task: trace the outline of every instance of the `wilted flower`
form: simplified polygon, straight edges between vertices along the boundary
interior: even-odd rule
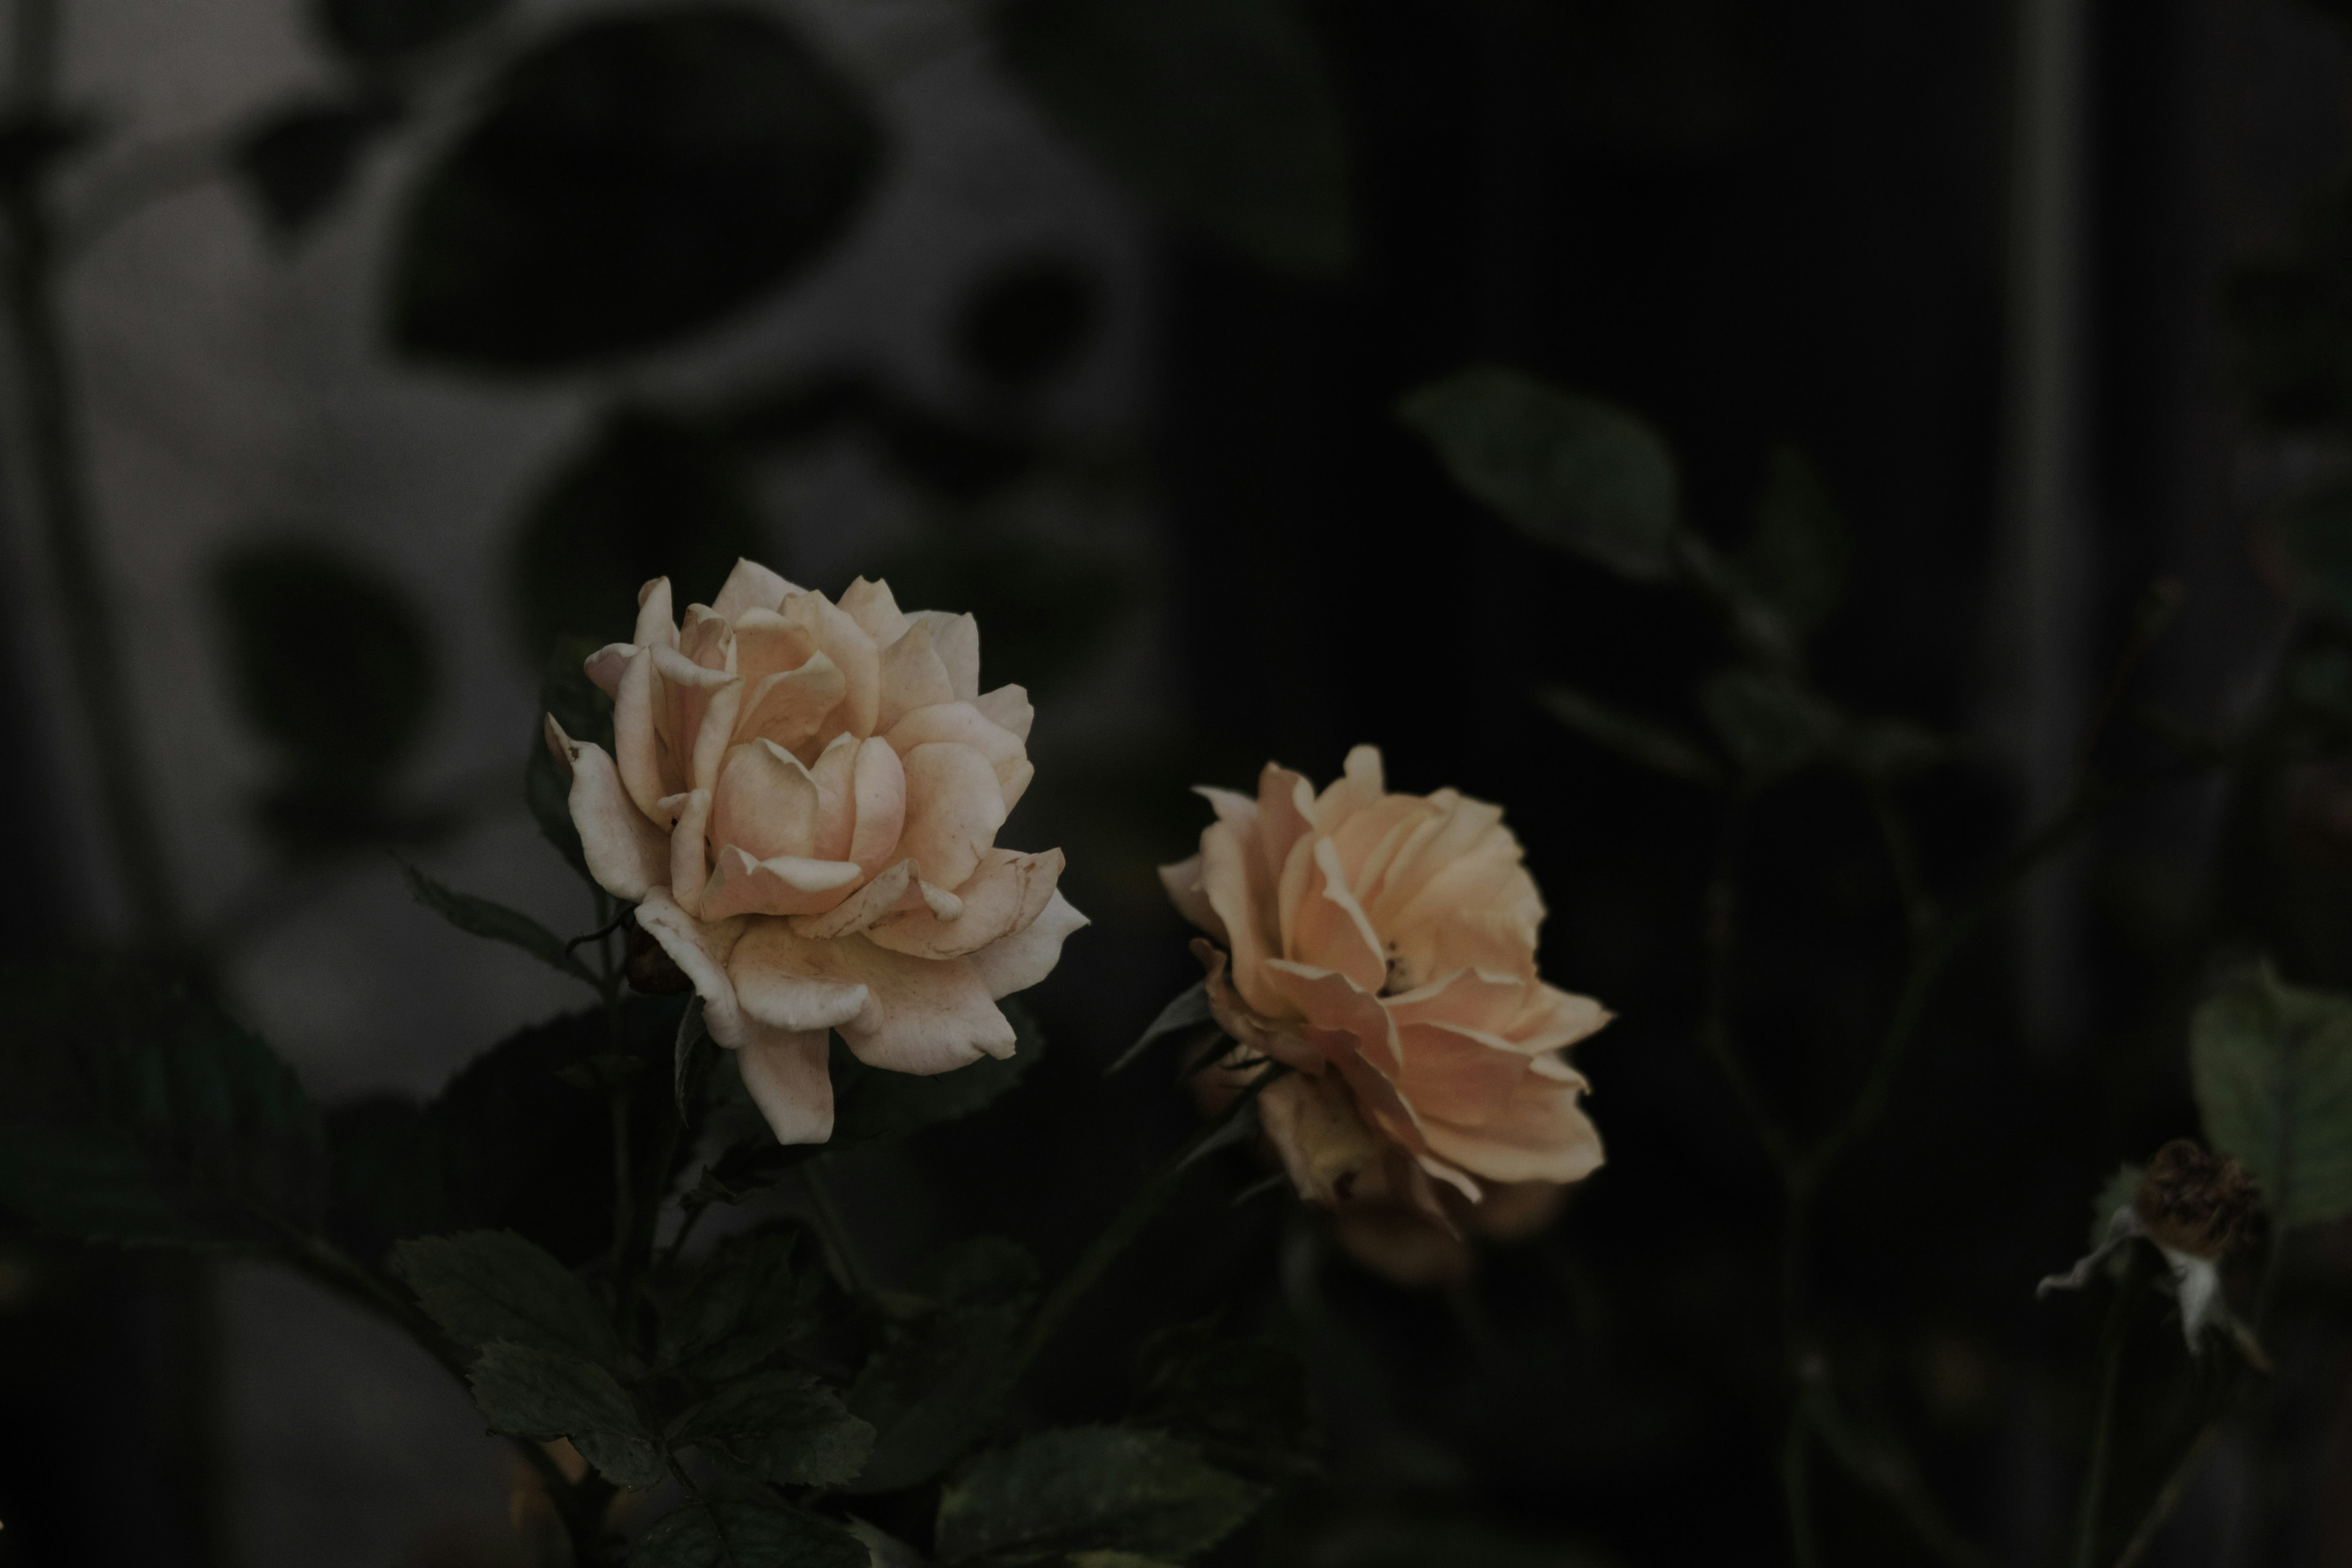
[[[1065,937],[1087,922],[1055,889],[1064,857],[997,848],[993,837],[1033,775],[1024,750],[1033,711],[1020,686],[979,691],[979,632],[973,616],[898,610],[886,584],[857,580],[837,604],[743,560],[709,606],[690,605],[677,626],[667,578],[642,589],[635,637],[592,655],[586,671],[614,700],[615,755],[572,739],[549,717],[548,742],[571,773],[570,807],[592,875],[614,897],[637,902],[636,918],[695,987],[712,1038],[739,1051],[743,1080],[782,1142],[824,1142],[833,1125],[826,1033],[837,1029],[861,1061],[895,1071],[931,1075],[1014,1049],[1014,1030],[993,1002],[1042,980],[1055,966]]]
[[[2114,1207],[2099,1244],[2066,1273],[2043,1279],[2036,1295],[2085,1287],[2101,1263],[2136,1238],[2148,1240],[2163,1256],[2180,1310],[2184,1337],[2192,1354],[2200,1348],[2200,1333],[2209,1324],[2233,1331],[2258,1364],[2262,1354],[2230,1314],[2221,1293],[2220,1262],[2251,1240],[2258,1210],[2258,1190],[2252,1177],[2231,1157],[2206,1151],[2190,1140],[2171,1141],[2157,1152],[2129,1198]]]
[[[1201,944],[1213,1014],[1242,1048],[1208,1071],[1210,1090],[1229,1092],[1267,1058],[1297,1070],[1266,1088],[1258,1102],[1265,1132],[1300,1195],[1338,1212],[1342,1237],[1366,1260],[1402,1279],[1439,1279],[1461,1264],[1460,1228],[1524,1233],[1547,1220],[1561,1185],[1588,1176],[1603,1161],[1599,1137],[1578,1102],[1588,1085],[1561,1053],[1610,1020],[1600,1004],[1543,983],[1534,955],[1544,906],[1498,808],[1444,789],[1427,796],[1387,793],[1378,750],[1361,745],[1348,754],[1344,776],[1318,795],[1301,774],[1268,764],[1255,798],[1204,788],[1219,819],[1202,833],[1199,856],[1161,871],[1178,908],[1223,948]]]

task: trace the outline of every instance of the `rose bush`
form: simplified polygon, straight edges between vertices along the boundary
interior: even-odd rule
[[[1545,984],[1537,973],[1536,945],[1544,906],[1499,808],[1444,789],[1426,796],[1387,793],[1378,750],[1361,745],[1349,753],[1343,777],[1318,795],[1301,774],[1269,763],[1255,797],[1204,787],[1216,816],[1194,858],[1161,870],[1177,907],[1218,945],[1200,942],[1213,1016],[1243,1049],[1211,1070],[1212,1093],[1243,1080],[1266,1057],[1297,1069],[1265,1089],[1259,1102],[1264,1131],[1300,1195],[1339,1213],[1343,1236],[1360,1255],[1401,1277],[1436,1278],[1459,1264],[1461,1226],[1508,1234],[1543,1223],[1563,1185],[1586,1177],[1603,1161],[1600,1138],[1579,1103],[1588,1085],[1562,1053],[1611,1019],[1597,1001]]]
[[[886,584],[858,579],[835,603],[743,560],[709,606],[690,605],[677,623],[667,578],[644,587],[634,637],[592,655],[586,671],[614,701],[614,754],[570,738],[549,715],[546,738],[571,776],[569,804],[593,877],[614,897],[637,903],[635,918],[695,985],[713,1039],[738,1051],[743,1080],[781,1142],[819,1142],[832,1132],[827,1031],[837,1030],[862,1062],[895,1071],[931,1075],[1013,1050],[1014,1032],[994,1000],[1035,984],[1054,968],[1066,936],[1087,922],[1057,891],[1063,855],[1000,849],[993,839],[1034,773],[1024,750],[1033,711],[1020,686],[979,691],[980,635],[972,616],[899,610]]]

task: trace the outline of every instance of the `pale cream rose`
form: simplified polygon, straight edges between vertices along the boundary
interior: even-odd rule
[[[690,605],[677,624],[667,578],[642,589],[635,637],[592,655],[586,672],[614,700],[615,755],[570,738],[548,717],[548,743],[571,772],[570,807],[592,876],[613,896],[637,903],[635,918],[695,985],[711,1037],[738,1052],[742,1079],[781,1142],[824,1142],[834,1125],[826,1035],[836,1029],[862,1062],[903,1073],[934,1074],[1013,1051],[1014,1032],[994,1000],[1038,983],[1055,966],[1064,939],[1087,922],[1057,891],[1062,852],[1016,853],[993,840],[1034,773],[1024,751],[1033,711],[1020,686],[979,691],[980,637],[973,616],[899,610],[886,584],[859,579],[835,602],[742,560],[710,606]]]
[[[1244,1051],[1208,1072],[1210,1092],[1230,1092],[1257,1057],[1273,1057],[1298,1070],[1267,1087],[1260,1099],[1261,1125],[1299,1194],[1339,1213],[1342,1239],[1384,1271],[1417,1281],[1442,1278],[1464,1258],[1458,1229],[1521,1234],[1549,1219],[1562,1186],[1588,1176],[1603,1160],[1599,1137],[1578,1102],[1588,1085],[1562,1054],[1611,1019],[1599,1003],[1545,984],[1537,973],[1536,945],[1544,906],[1499,808],[1444,789],[1427,796],[1387,793],[1378,750],[1361,745],[1349,754],[1343,777],[1317,795],[1304,776],[1269,763],[1255,798],[1204,787],[1218,819],[1202,833],[1200,854],[1160,873],[1177,906],[1223,951],[1201,943],[1213,1014]]]

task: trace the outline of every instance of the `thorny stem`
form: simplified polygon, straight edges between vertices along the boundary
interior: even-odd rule
[[[165,864],[163,837],[146,794],[138,724],[121,654],[123,645],[94,529],[57,290],[57,246],[46,178],[52,163],[36,157],[0,189],[0,226],[5,226],[5,310],[16,353],[13,390],[29,500],[41,530],[60,603],[63,635],[96,765],[99,803],[131,910],[138,941],[152,948],[171,948],[180,938],[180,912]],[[55,89],[59,19],[58,0],[16,0],[9,116],[24,128],[55,127]]]
[[[2095,1568],[2099,1523],[2113,1446],[2115,1405],[2130,1318],[2140,1296],[2136,1269],[2118,1284],[2101,1331],[2090,1451],[2077,1511],[2072,1568]]]
[[[1047,1345],[1073,1309],[1166,1203],[1194,1159],[1226,1133],[1265,1088],[1290,1070],[1280,1063],[1270,1062],[1228,1104],[1148,1175],[1131,1198],[1039,1307],[1008,1374],[1007,1384],[1016,1384]]]

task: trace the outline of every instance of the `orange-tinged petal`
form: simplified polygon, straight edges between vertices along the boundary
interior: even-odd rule
[[[1091,922],[1055,890],[1035,921],[961,960],[977,976],[992,998],[1001,998],[1038,984],[1055,969],[1066,938]]]
[[[866,937],[876,944],[910,956],[936,959],[961,958],[1033,923],[1052,900],[1065,860],[1059,849],[1031,855],[993,848],[983,857],[979,869],[957,891],[958,910],[951,916],[941,916],[929,905],[888,915],[867,929]]]
[[[765,565],[740,557],[713,603],[714,611],[740,626],[748,611],[776,611],[787,596],[803,591]]]
[[[900,758],[884,740],[870,737],[860,743],[856,755],[852,789],[856,813],[847,857],[872,873],[900,855],[901,839],[910,807],[910,780]]]
[[[904,756],[906,809],[903,833],[897,840],[898,852],[919,862],[924,879],[950,888],[959,888],[974,873],[1006,816],[1002,790],[994,769],[984,755],[969,746],[953,742],[929,742],[914,748]]]
[[[1314,839],[1314,893],[1300,903],[1296,930],[1288,933],[1287,952],[1301,963],[1342,973],[1365,991],[1376,994],[1388,983],[1388,963],[1380,940],[1346,884],[1336,847],[1327,837]]]

